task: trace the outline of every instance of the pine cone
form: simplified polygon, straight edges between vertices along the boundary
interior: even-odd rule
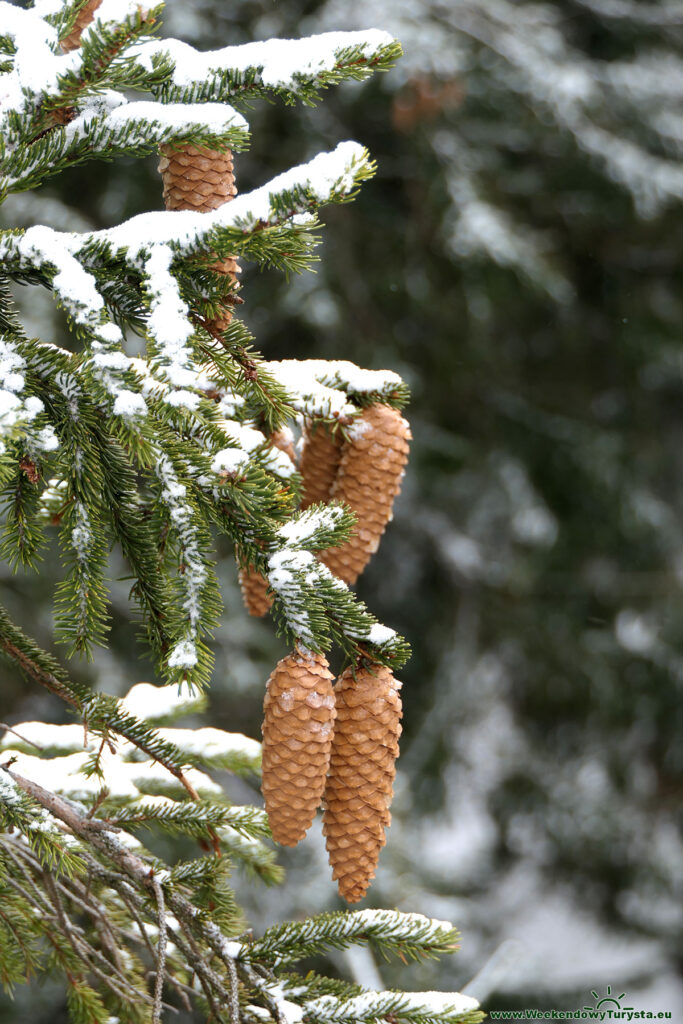
[[[336,714],[332,675],[324,656],[312,653],[304,655],[293,653],[281,659],[269,678],[264,704],[262,767],[262,789],[273,838],[282,845],[293,846],[303,838],[313,819],[323,793],[329,763],[334,719]]]
[[[364,895],[375,873],[380,851],[386,842],[384,829],[392,823],[389,808],[392,797],[399,737],[401,733],[401,702],[398,691],[401,684],[395,680],[390,669],[374,665],[372,672],[360,668],[354,675],[351,667],[340,676],[336,689],[336,718],[329,773],[325,790],[323,828],[331,867],[341,896],[349,903],[358,902]]]
[[[328,502],[337,476],[341,457],[342,436],[339,432],[331,433],[323,422],[307,422],[304,431],[304,442],[301,459],[301,473],[303,482],[301,508],[304,509],[317,502]]]
[[[331,493],[332,497],[345,503],[356,513],[357,522],[349,540],[340,547],[326,549],[317,556],[332,572],[347,583],[354,584],[378,546],[386,525],[391,518],[394,501],[400,490],[409,448],[408,442],[411,437],[409,426],[398,410],[382,404],[367,407],[351,429],[351,439],[343,446],[338,473]]]
[[[67,36],[60,40],[60,47],[65,54],[78,48],[81,43],[81,36],[84,29],[93,21],[95,12],[101,4],[102,0],[88,0],[78,14],[72,29]]]
[[[264,576],[257,571],[247,567],[239,570],[239,581],[245,606],[249,615],[256,617],[263,617],[269,610],[272,604],[272,597],[267,593],[268,583]],[[295,453],[291,431],[282,429],[273,433],[270,438],[270,444],[282,451],[289,456],[294,465],[296,462]]]
[[[256,570],[246,567],[239,570],[238,577],[244,603],[249,615],[256,617],[262,617],[268,613],[272,603],[272,597],[267,593],[268,581]]]
[[[160,147],[161,156],[158,168],[162,176],[164,201],[167,210],[193,210],[199,212],[209,212],[229,201],[237,194],[231,150],[224,151],[201,149],[188,144],[176,147],[166,144]],[[236,285],[240,269],[236,257],[231,256],[213,263],[212,269],[217,273],[229,276]],[[217,331],[225,330],[233,318],[232,309],[226,304],[218,316],[212,320],[210,326]]]

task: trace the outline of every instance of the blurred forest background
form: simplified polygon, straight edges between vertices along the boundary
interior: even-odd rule
[[[396,34],[407,54],[394,71],[368,84],[331,90],[317,109],[260,106],[249,112],[253,149],[236,163],[241,192],[349,137],[363,142],[378,162],[378,173],[352,206],[329,210],[318,272],[291,280],[243,269],[243,314],[266,357],[348,358],[367,368],[396,368],[412,387],[413,457],[394,521],[358,589],[381,620],[407,634],[415,653],[404,673],[404,736],[392,829],[367,903],[450,918],[464,934],[457,958],[411,968],[410,988],[463,988],[468,982],[487,1007],[581,1007],[609,985],[637,1008],[668,1011],[682,1021],[683,847],[677,825],[682,806],[683,562],[683,370],[681,277],[683,270],[683,4],[678,0],[561,0],[537,4],[504,0],[190,0],[168,0],[164,31],[207,49],[260,38],[377,26]],[[12,197],[2,208],[3,225],[44,223],[67,230],[106,226],[163,204],[154,160],[76,169],[37,194]],[[269,623],[246,619],[230,551],[221,551],[227,613],[216,637],[217,667],[210,695],[211,723],[259,737],[264,681],[283,650]],[[256,930],[278,918],[338,907],[318,828],[300,848],[281,853],[287,881],[272,890],[239,878],[238,891]],[[74,669],[113,694],[150,675],[135,646],[125,581],[117,581],[113,647]],[[3,598],[43,644],[51,646],[50,575],[59,571],[48,559],[41,579],[2,573]],[[56,719],[56,703],[2,666],[3,720]],[[61,1020],[58,993],[49,985],[0,1003],[0,1022],[44,1024]],[[17,289],[31,331],[68,346],[49,297],[35,289]],[[348,957],[332,967],[372,986],[374,965]],[[398,984],[398,967],[381,964],[384,985]]]

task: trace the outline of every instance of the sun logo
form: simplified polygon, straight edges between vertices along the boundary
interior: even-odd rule
[[[584,1006],[583,1010],[599,1009],[604,1008],[609,1004],[609,1008],[624,1009],[629,1010],[633,1007],[621,1007],[621,1000],[625,995],[625,991],[616,996],[612,994],[611,985],[607,985],[605,996],[600,997],[598,992],[593,990],[591,993],[595,1000],[598,1000],[593,1007],[588,1006]]]

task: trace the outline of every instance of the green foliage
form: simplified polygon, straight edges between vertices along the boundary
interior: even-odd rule
[[[303,922],[289,922],[271,927],[251,946],[251,955],[283,963],[305,958],[325,948],[343,949],[354,943],[373,943],[385,955],[391,953],[415,959],[450,953],[458,948],[458,932],[447,923],[431,920],[418,914],[406,914],[393,911],[365,911],[329,913],[318,915]]]

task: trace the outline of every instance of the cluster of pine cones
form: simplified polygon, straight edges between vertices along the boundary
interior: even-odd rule
[[[299,651],[282,659],[271,674],[264,703],[263,744],[263,793],[274,840],[292,847],[305,835],[320,804],[324,800],[324,830],[330,862],[342,897],[351,903],[361,900],[374,874],[389,821],[401,718],[400,685],[386,666],[366,664],[344,670],[335,687],[326,658],[316,653]],[[397,409],[379,402],[362,410],[345,435],[322,421],[306,422],[299,468],[303,484],[301,508],[335,499],[347,505],[356,515],[356,525],[347,543],[318,552],[318,558],[341,580],[353,585],[379,545],[401,485],[408,452],[409,426]],[[209,211],[231,200],[236,192],[231,152],[200,150],[189,145],[161,147],[160,165],[166,209]],[[240,570],[240,583],[247,610],[253,615],[264,616],[272,603],[265,578],[247,565]],[[213,269],[229,278],[236,293],[239,267],[234,257],[214,263]],[[284,431],[271,436],[270,443],[297,460],[291,439]],[[233,315],[228,305],[206,327],[217,332],[225,330]]]
[[[400,684],[385,666],[346,668],[335,686],[325,656],[309,652],[289,654],[279,662],[269,678],[264,702],[262,787],[273,838],[283,845],[293,846],[306,835],[322,799],[324,803],[323,829],[330,862],[341,896],[350,904],[362,899],[374,874],[390,817],[401,716]]]
[[[281,660],[269,678],[264,705],[263,740],[263,794],[274,839],[291,847],[304,837],[322,800],[324,804],[323,828],[330,862],[341,896],[350,904],[362,899],[373,877],[391,818],[390,811],[401,718],[400,686],[389,668],[379,665],[346,668],[335,686],[326,658],[312,652],[291,654]],[[356,526],[349,540],[341,546],[318,552],[318,556],[341,580],[353,585],[379,544],[400,487],[408,452],[409,427],[396,409],[378,403],[363,410],[346,440],[328,431],[324,423],[306,426],[300,466],[303,483],[302,507],[338,498],[356,513]],[[266,581],[252,570],[242,570],[240,579],[247,606],[252,614],[264,614],[270,603]],[[272,442],[286,451],[284,439],[275,437]]]
[[[355,513],[357,522],[349,540],[340,546],[320,551],[317,556],[334,574],[348,584],[354,584],[376,550],[386,526],[391,518],[394,501],[399,492],[408,455],[408,443],[411,437],[408,423],[395,408],[380,403],[364,408],[351,427],[345,440],[340,430],[331,431],[323,421],[308,423],[304,430],[303,447],[299,467],[303,483],[301,508],[305,508],[317,502],[341,501]],[[247,567],[240,570],[240,583],[246,607],[252,616],[266,615],[271,603],[267,582],[259,573]],[[295,463],[294,447],[282,432],[271,436],[271,444],[286,452]]]

